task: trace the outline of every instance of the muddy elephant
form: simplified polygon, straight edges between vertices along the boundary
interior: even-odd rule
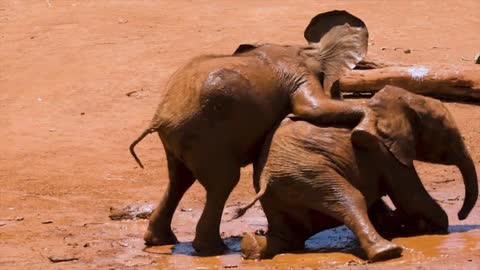
[[[242,44],[233,55],[205,56],[196,57],[173,74],[162,95],[161,101],[150,125],[130,146],[130,150],[139,165],[143,167],[134,151],[134,146],[150,133],[157,132],[163,144],[168,162],[169,184],[162,200],[151,216],[147,231],[144,236],[147,245],[174,244],[177,240],[171,229],[171,220],[178,203],[188,188],[198,179],[206,190],[206,205],[197,226],[193,246],[199,253],[210,254],[221,252],[225,247],[219,234],[219,226],[225,202],[238,181],[241,167],[251,163],[257,155],[268,132],[289,113],[306,120],[318,123],[341,123],[357,125],[351,137],[356,143],[363,144],[378,138],[368,130],[374,121],[370,116],[367,107],[344,102],[329,97],[339,97],[335,82],[346,70],[351,69],[364,57],[367,51],[368,31],[361,20],[344,11],[333,11],[317,15],[304,32],[309,46],[288,46],[268,44]]]
[[[274,132],[268,137],[260,155],[254,164],[254,185],[258,193],[254,200],[236,212],[239,218],[259,197],[268,221],[268,232],[266,236],[246,234],[242,241],[242,254],[248,258],[265,258],[280,253],[303,249],[305,240],[322,230],[344,224],[356,234],[363,249],[370,260],[377,261],[399,256],[402,249],[379,235],[368,216],[369,210],[381,214],[382,205],[381,197],[388,194],[396,208],[396,213],[419,229],[444,232],[448,231],[448,218],[445,212],[429,195],[423,186],[413,165],[413,159],[433,163],[455,165],[461,172],[465,186],[465,198],[461,209],[458,214],[459,219],[465,219],[475,204],[478,196],[477,177],[474,164],[451,115],[440,101],[414,94],[400,88],[387,86],[366,103],[376,114],[377,123],[375,127],[382,141],[374,151],[351,145],[350,127],[330,127],[315,125],[301,120],[297,121],[286,118]]]

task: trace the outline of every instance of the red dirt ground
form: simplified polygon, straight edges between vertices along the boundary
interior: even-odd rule
[[[427,188],[449,213],[452,234],[445,236],[428,236],[393,239],[407,248],[402,258],[383,263],[367,264],[349,253],[357,247],[353,236],[341,228],[311,240],[308,253],[282,255],[262,262],[242,261],[237,251],[228,255],[205,258],[190,255],[195,223],[201,212],[204,200],[204,190],[197,184],[187,193],[176,214],[173,226],[182,243],[171,253],[169,246],[144,250],[142,237],[147,221],[111,221],[108,216],[110,206],[121,207],[132,204],[156,204],[167,184],[166,165],[161,143],[156,136],[148,137],[137,150],[147,167],[144,171],[138,168],[127,150],[130,143],[148,124],[166,81],[176,68],[193,56],[206,53],[232,53],[239,43],[262,41],[287,44],[304,44],[303,29],[315,14],[333,9],[345,9],[366,21],[370,31],[370,51],[389,60],[410,63],[442,63],[462,65],[480,51],[480,2],[475,0],[455,1],[281,1],[163,1],[29,1],[1,0],[0,5],[0,248],[0,269],[220,269],[232,267],[251,269],[337,267],[348,269],[480,269],[480,209],[477,205],[468,219],[460,223],[455,217],[463,198],[463,184],[456,168],[424,164],[417,164]],[[448,106],[458,123],[476,163],[480,167],[480,108],[476,105],[448,102]],[[257,207],[241,220],[222,224],[223,237],[238,236],[243,232],[266,227],[261,210]],[[228,205],[245,202],[252,197],[251,168],[245,168],[241,181],[230,198]],[[48,261],[51,256],[78,260],[56,263]],[[229,245],[238,251],[238,239],[230,239]],[[405,54],[403,49],[411,49],[411,54]]]

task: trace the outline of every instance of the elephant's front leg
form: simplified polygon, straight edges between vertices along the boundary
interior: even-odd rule
[[[415,217],[410,216],[399,210],[394,210],[389,207],[381,198],[370,207],[369,208],[369,217],[378,232],[384,237],[388,238],[402,236],[408,236],[427,233],[428,229],[424,221]]]
[[[379,261],[399,257],[402,252],[402,248],[389,241],[385,240],[375,229],[368,217],[367,208],[364,197],[360,192],[350,185],[347,185],[341,188],[336,187],[328,193],[333,194],[342,194],[336,198],[332,198],[325,194],[321,201],[317,203],[317,210],[322,212],[342,222],[353,231],[358,238],[363,249],[371,261]]]
[[[378,148],[379,140],[376,128],[377,119],[375,113],[367,106],[359,104],[354,104],[339,100],[328,99],[321,94],[323,89],[317,80],[309,77],[306,82],[300,86],[292,97],[291,103],[292,111],[290,118],[297,118],[308,121],[312,123],[327,125],[334,124],[350,125],[354,128],[351,135],[351,140],[353,144],[364,149],[368,149],[373,150]]]
[[[368,217],[367,207],[365,199],[362,194],[343,177],[335,172],[321,174],[309,181],[303,181],[307,184],[298,187],[296,190],[285,188],[285,192],[289,192],[289,197],[298,201],[291,203],[301,204],[330,217],[349,227],[355,234],[358,238],[363,250],[365,251],[369,259],[373,261],[378,261],[392,258],[399,257],[402,251],[402,248],[387,240],[378,234]]]
[[[388,180],[388,189],[387,193],[392,200],[399,213],[402,213],[408,217],[408,219],[415,221],[420,231],[427,232],[448,232],[448,216],[438,203],[430,196],[424,187],[414,167],[408,167],[401,164],[394,160],[394,165],[386,176]]]

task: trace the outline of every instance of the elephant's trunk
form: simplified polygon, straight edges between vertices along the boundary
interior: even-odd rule
[[[461,209],[458,213],[458,219],[463,220],[468,216],[470,212],[473,208],[477,200],[478,196],[478,183],[476,171],[474,163],[472,159],[469,156],[457,165],[462,175],[465,187],[465,196],[463,204]]]

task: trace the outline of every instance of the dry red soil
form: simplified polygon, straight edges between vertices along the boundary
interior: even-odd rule
[[[166,161],[158,136],[149,136],[137,149],[147,168],[140,170],[128,153],[128,145],[148,125],[166,81],[176,68],[193,56],[208,53],[230,54],[241,43],[262,41],[285,44],[304,44],[303,29],[312,17],[318,13],[334,9],[346,9],[365,21],[370,31],[370,51],[388,60],[400,62],[463,65],[480,51],[480,2],[475,0],[453,1],[234,1],[73,1],[41,0],[35,1],[1,0],[0,8],[0,269],[152,269],[294,268],[339,267],[345,269],[480,269],[480,206],[476,206],[469,218],[461,222],[456,217],[464,195],[462,179],[456,168],[416,163],[426,187],[449,213],[452,234],[444,236],[425,236],[393,239],[406,248],[402,258],[380,263],[368,264],[352,254],[359,249],[353,235],[343,228],[320,235],[308,242],[308,250],[303,254],[286,254],[262,262],[242,261],[238,252],[238,237],[227,241],[233,252],[227,255],[205,258],[193,257],[191,245],[195,225],[204,204],[204,190],[197,183],[184,197],[175,216],[173,226],[182,243],[172,251],[167,247],[144,249],[142,235],[146,228],[146,221],[113,221],[109,219],[110,207],[143,204],[157,204],[167,184]],[[457,121],[476,163],[480,169],[480,106],[450,101],[446,103]],[[261,210],[257,207],[240,220],[221,223],[224,238],[267,227]],[[241,181],[231,196],[225,211],[225,218],[233,205],[248,201],[254,192],[251,182],[251,167],[243,170]],[[77,260],[54,263],[49,258]]]

